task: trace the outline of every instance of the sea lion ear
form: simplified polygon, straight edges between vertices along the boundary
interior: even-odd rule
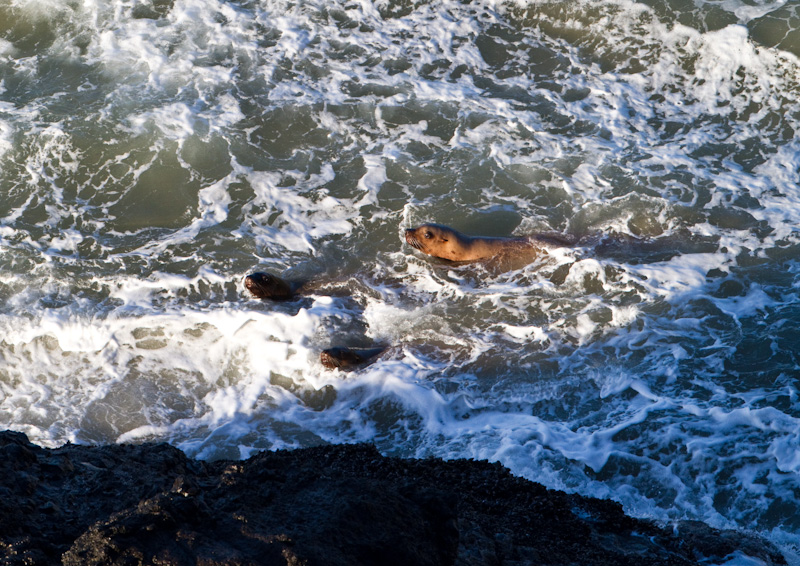
[[[447,238],[442,238],[442,241],[446,242],[449,241]]]

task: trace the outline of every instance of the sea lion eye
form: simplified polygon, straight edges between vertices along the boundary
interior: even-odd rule
[[[427,230],[424,234],[424,237],[427,239],[431,239],[433,236],[432,232],[428,231]]]

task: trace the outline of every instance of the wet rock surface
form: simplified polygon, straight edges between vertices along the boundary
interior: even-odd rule
[[[383,457],[369,445],[326,446],[293,451],[263,452],[241,462],[203,462],[190,459],[177,449],[165,444],[90,447],[70,445],[51,450],[33,446],[22,433],[0,432],[0,565],[137,565],[141,564],[202,565],[372,565],[671,565],[722,564],[732,557],[751,556],[768,565],[786,564],[780,552],[764,539],[746,533],[714,530],[701,523],[687,522],[666,528],[626,516],[616,503],[553,491],[512,475],[500,465],[474,461],[406,460]]]

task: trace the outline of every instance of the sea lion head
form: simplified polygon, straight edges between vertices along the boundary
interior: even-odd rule
[[[279,300],[291,298],[292,294],[290,286],[282,279],[268,273],[260,272],[255,272],[246,276],[244,280],[244,286],[255,298]]]
[[[428,223],[415,228],[405,229],[405,239],[408,244],[425,254],[453,261],[464,261],[464,242],[466,237],[458,232],[444,225]]]

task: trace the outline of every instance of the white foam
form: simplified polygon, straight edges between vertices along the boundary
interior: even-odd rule
[[[0,159],[13,148],[12,138],[13,132],[13,127],[8,123],[6,121],[0,120]],[[0,83],[0,95],[3,92],[2,83]],[[2,105],[0,105],[0,109],[2,109]]]
[[[134,132],[140,135],[145,133],[145,126],[156,127],[165,137],[181,142],[194,133],[194,113],[185,103],[175,103],[134,116],[129,119]]]
[[[692,254],[688,255],[678,256],[667,262],[632,267],[638,274],[644,276],[651,291],[671,301],[683,300],[688,296],[695,293],[698,288],[702,288],[705,283],[706,274],[712,269],[723,267],[727,262],[727,258],[718,254]]]
[[[529,327],[516,326],[507,324],[500,324],[499,326],[507,334],[518,340],[541,342],[547,341],[547,336],[543,329],[535,326]]]

